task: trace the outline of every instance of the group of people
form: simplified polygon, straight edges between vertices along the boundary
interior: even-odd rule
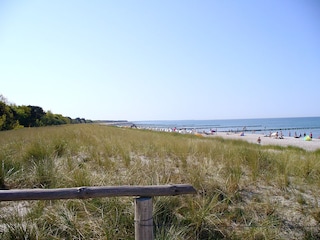
[[[282,132],[281,130],[279,134],[278,130],[277,132],[271,133],[270,131],[269,135],[265,135],[265,137],[273,137],[277,139],[283,139],[284,137],[283,133]],[[294,133],[294,138],[298,138],[302,137],[301,132],[298,136],[297,132]],[[310,132],[309,137],[312,138],[312,132]],[[291,132],[290,133],[289,131],[288,136],[291,137]],[[305,138],[307,136],[305,132],[304,135]]]
[[[294,138],[298,138],[302,137],[300,132],[299,137],[295,131]],[[312,136],[312,132],[310,132],[309,136],[312,140],[313,134]],[[304,135],[305,138],[307,136],[305,132]],[[289,131],[289,136],[291,136],[290,132]]]
[[[284,137],[283,133],[281,132],[283,131],[280,131],[280,135],[278,131],[274,133],[271,133],[270,131],[269,135],[265,135],[265,137],[274,137],[276,139],[283,139]],[[298,138],[302,137],[301,132],[298,136],[297,134],[295,131],[294,138]],[[261,143],[261,139],[262,138],[258,137],[257,142],[259,144]],[[312,132],[309,133],[311,134],[307,135],[312,139]],[[289,131],[288,136],[291,137],[291,132],[290,133]],[[304,135],[305,138],[307,136],[305,132]]]
[[[265,137],[273,137],[277,139],[283,139],[284,137],[283,133],[281,132],[283,131],[280,131],[280,135],[278,131],[273,133],[270,132],[269,135],[265,135]]]

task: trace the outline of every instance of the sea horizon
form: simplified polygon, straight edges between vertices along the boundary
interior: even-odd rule
[[[199,132],[204,132],[217,131],[226,132],[230,131],[235,132],[245,131],[247,132],[267,134],[270,132],[278,131],[282,131],[283,134],[287,136],[300,135],[312,135],[316,138],[320,138],[320,117],[286,117],[282,118],[259,118],[237,119],[227,119],[205,120],[156,120],[134,121],[130,121],[135,125],[142,128],[147,128],[160,131],[170,129],[176,129],[195,130]]]
[[[110,121],[121,121],[136,122],[140,122],[159,121],[212,121],[231,120],[249,120],[270,119],[280,119],[305,118],[320,118],[320,116],[307,116],[303,117],[261,117],[243,118],[226,118],[208,119],[195,119],[197,118],[191,119],[157,119],[133,120],[107,120]]]

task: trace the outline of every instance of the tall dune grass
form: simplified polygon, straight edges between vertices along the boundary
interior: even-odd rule
[[[156,239],[308,239],[319,236],[320,214],[320,152],[305,152],[298,148],[287,148],[272,146],[260,146],[241,141],[202,137],[105,126],[93,124],[21,129],[12,131],[0,132],[0,160],[1,164],[0,181],[2,188],[50,188],[88,186],[171,184],[189,183],[199,191],[195,196],[154,197],[154,225]],[[17,204],[0,202],[3,214],[0,224],[0,239],[12,239],[12,235],[23,236],[27,239],[134,239],[134,210],[132,197],[80,200],[38,201],[29,202],[25,212],[8,210]]]

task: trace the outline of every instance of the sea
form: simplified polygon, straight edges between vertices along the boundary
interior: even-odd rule
[[[238,119],[216,120],[170,120],[148,121],[133,121],[132,123],[139,128],[152,129],[152,130],[165,131],[169,130],[177,131],[181,130],[188,131],[204,132],[209,133],[214,131],[217,132],[243,132],[267,135],[274,132],[281,132],[285,136],[303,136],[312,134],[312,138],[320,138],[320,117],[298,117],[296,118],[271,118],[249,119]]]

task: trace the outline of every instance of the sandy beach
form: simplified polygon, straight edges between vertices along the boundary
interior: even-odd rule
[[[304,137],[299,138],[289,137],[285,137],[282,139],[278,139],[271,137],[265,137],[265,136],[261,134],[257,134],[245,133],[244,136],[240,136],[240,133],[234,133],[218,132],[213,135],[207,135],[205,136],[216,137],[222,137],[226,139],[237,139],[247,141],[251,143],[257,143],[258,137],[260,137],[261,141],[260,145],[271,145],[288,146],[292,146],[299,147],[308,151],[314,151],[318,149],[320,149],[320,139],[312,139],[312,141],[306,141],[302,138]]]

